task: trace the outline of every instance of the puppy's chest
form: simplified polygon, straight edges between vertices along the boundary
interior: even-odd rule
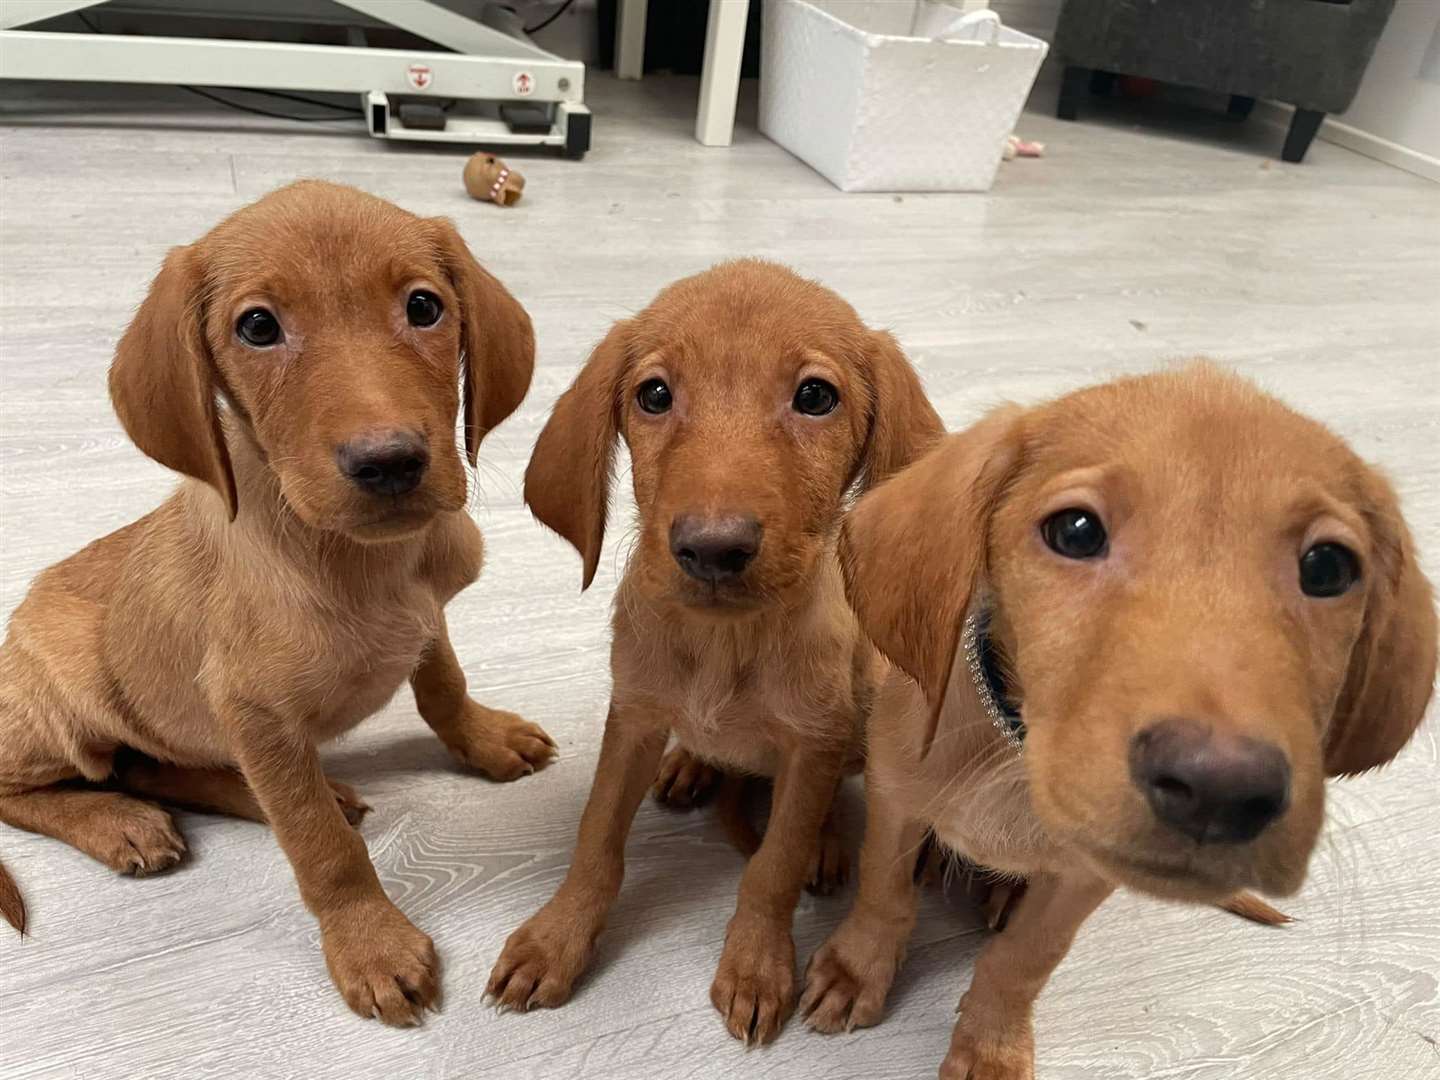
[[[312,662],[290,667],[289,696],[304,703],[315,736],[322,740],[345,731],[385,705],[415,669],[439,628],[440,608],[432,592],[418,581],[360,598],[346,597],[342,602],[313,607],[300,614],[306,625],[304,636]]]
[[[855,741],[861,726],[847,685],[817,685],[806,671],[794,669],[787,664],[755,660],[724,663],[711,658],[706,662],[679,667],[679,676],[660,695],[671,714],[674,731],[685,746],[706,759],[762,775],[775,774],[781,745],[807,741]]]
[[[1052,860],[1052,845],[1031,806],[1028,785],[1020,761],[1005,761],[994,767],[973,769],[966,775],[956,775],[947,797],[939,791],[926,802],[935,808],[930,825],[937,839],[948,849],[966,857],[972,862],[1003,873],[1022,875],[1032,873]],[[1010,754],[1007,747],[998,752]]]
[[[731,685],[714,673],[678,680],[670,697],[674,715],[674,730],[685,745],[707,759],[729,763],[755,772],[770,773],[774,772],[776,724],[781,722],[775,713],[772,698],[758,682],[753,671],[743,669],[735,673],[735,681]]]

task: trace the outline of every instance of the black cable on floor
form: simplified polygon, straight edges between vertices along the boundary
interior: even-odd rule
[[[564,13],[573,4],[573,0],[565,0],[554,12],[537,24],[533,26],[524,27],[525,34],[531,34],[542,30],[550,25]]]
[[[363,113],[356,109],[356,114],[352,116],[302,116],[265,110],[229,100],[220,96],[193,86],[181,85],[179,88],[230,108],[268,118],[310,123],[327,122],[341,122],[363,117]]]
[[[244,87],[236,87],[235,90],[247,93],[258,94],[334,110],[360,117],[364,117],[364,110],[358,107],[335,103],[286,92],[267,89]]]

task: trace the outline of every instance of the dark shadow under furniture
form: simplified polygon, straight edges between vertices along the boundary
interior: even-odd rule
[[[1301,162],[1326,113],[1342,112],[1351,104],[1395,0],[1065,0],[1057,31],[1055,50],[1066,66],[1057,113],[1060,119],[1077,120],[1080,100],[1088,92],[1107,93],[1116,72],[1230,95],[1229,114],[1240,119],[1247,117],[1257,98],[1293,104],[1295,111],[1281,154],[1284,161]]]

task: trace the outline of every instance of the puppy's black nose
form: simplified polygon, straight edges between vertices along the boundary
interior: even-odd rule
[[[394,432],[376,436],[362,436],[343,444],[337,451],[337,459],[340,470],[355,486],[369,494],[380,496],[400,496],[414,490],[419,484],[428,466],[429,454],[423,439],[411,433]]]
[[[1253,738],[1212,731],[1192,721],[1176,718],[1161,721],[1135,735],[1130,746],[1130,769],[1132,780],[1145,796],[1155,815],[1163,822],[1199,843],[1239,844],[1251,841],[1285,812],[1289,802],[1290,766],[1281,748]]]
[[[736,579],[742,574],[761,547],[762,527],[757,519],[748,515],[728,515],[713,517],[681,515],[672,522],[669,539],[672,555],[685,573],[698,580],[710,583],[720,583]]]

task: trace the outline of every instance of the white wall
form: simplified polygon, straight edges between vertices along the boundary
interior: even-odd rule
[[[1434,0],[1398,0],[1352,106],[1337,119],[1347,127],[1429,157],[1440,169],[1440,80],[1440,27],[1440,5]]]

